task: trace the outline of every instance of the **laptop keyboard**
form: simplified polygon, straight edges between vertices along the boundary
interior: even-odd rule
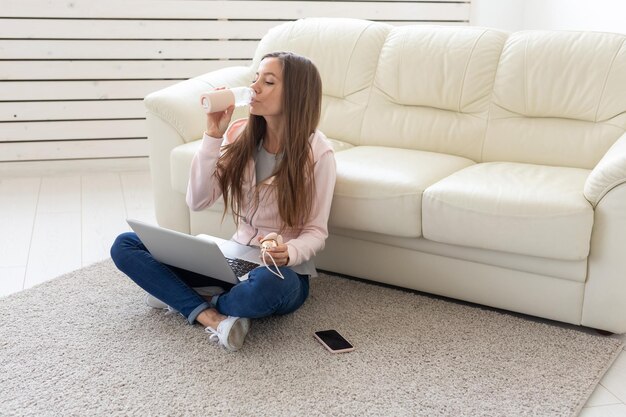
[[[236,258],[230,258],[226,257],[227,260],[232,270],[233,270],[237,277],[241,277],[253,269],[259,266],[259,264],[247,261],[242,259]]]

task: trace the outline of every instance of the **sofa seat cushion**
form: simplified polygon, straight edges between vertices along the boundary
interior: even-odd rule
[[[474,164],[471,160],[461,157],[422,151],[373,146],[357,146],[335,153],[337,165],[337,179],[329,224],[333,227],[404,237],[421,237],[421,220],[422,194],[425,189],[445,177],[461,169]]]
[[[583,195],[583,186],[590,171],[583,169],[545,166],[505,162],[495,162],[473,165],[450,176],[426,189],[423,199],[423,234],[426,239],[438,242],[564,260],[584,260],[589,253],[591,231],[593,223],[593,208]]]

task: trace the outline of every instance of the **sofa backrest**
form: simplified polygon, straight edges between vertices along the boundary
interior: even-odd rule
[[[324,93],[321,128],[328,137],[357,145],[379,145],[453,154],[477,161],[510,161],[591,169],[626,128],[626,36],[606,33],[525,31],[511,34],[487,28],[415,25],[394,27],[390,25],[357,19],[311,18],[283,24],[270,30],[257,47],[252,66],[256,68],[265,53],[281,50],[292,51],[309,57],[321,72]]]
[[[496,77],[488,131],[486,136],[482,161],[510,161],[591,169],[626,128],[626,36],[617,34],[586,32],[561,32],[525,31],[511,34],[504,47]]]
[[[408,148],[457,155],[477,161],[480,155],[486,128],[489,104],[499,56],[507,36],[504,32],[480,28],[415,25],[396,27],[389,34],[382,48],[371,96],[364,120],[359,144]]]
[[[359,140],[361,124],[369,96],[381,48],[392,25],[356,19],[340,18],[327,18],[319,19],[313,18],[286,23],[273,28],[264,36],[256,50],[252,66],[256,69],[262,57],[267,53],[277,51],[291,51],[307,57],[315,63],[321,75],[323,87],[323,102],[320,129],[330,138],[335,138],[355,145]]]

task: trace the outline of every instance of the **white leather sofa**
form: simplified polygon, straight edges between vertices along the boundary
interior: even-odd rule
[[[475,27],[393,26],[368,21],[347,19],[306,19],[273,28],[261,41],[251,67],[233,67],[209,73],[151,94],[145,99],[157,220],[165,227],[194,234],[206,233],[229,238],[235,230],[229,216],[222,225],[222,205],[200,212],[190,212],[184,201],[189,167],[206,123],[197,96],[215,87],[249,85],[263,53],[287,49],[310,57],[321,71],[324,95],[321,128],[335,146],[338,175],[326,248],[316,259],[318,268],[426,292],[617,333],[626,331],[626,36],[611,33],[526,31],[513,33]],[[245,110],[238,110],[234,117],[246,117]]]

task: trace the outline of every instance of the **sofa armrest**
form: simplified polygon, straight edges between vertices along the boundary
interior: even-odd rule
[[[186,80],[152,93],[145,97],[144,103],[149,112],[157,116],[174,128],[185,142],[196,140],[202,137],[205,126],[205,114],[200,104],[200,94],[221,86],[230,87],[250,85],[253,80],[254,73],[251,67],[236,66],[221,69],[193,78]],[[232,118],[245,117],[245,114],[239,116],[236,111]],[[239,111],[245,113],[245,109]]]
[[[584,186],[584,194],[586,199],[595,207],[606,194],[612,189],[620,184],[626,182],[626,133],[624,133],[612,146],[606,153],[589,175]]]

